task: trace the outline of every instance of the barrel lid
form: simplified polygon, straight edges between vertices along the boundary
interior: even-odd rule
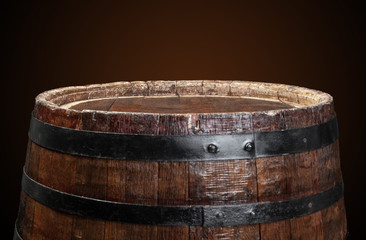
[[[181,96],[177,95],[178,96],[126,96],[86,100],[76,101],[62,106],[62,107],[80,111],[85,110],[120,112],[153,113],[170,114],[193,113],[225,113],[244,112],[265,111],[294,108],[294,105],[293,105],[279,101],[256,98],[237,96],[204,96],[193,96],[185,95]]]
[[[226,129],[225,133],[252,131],[256,120],[256,115],[267,119],[279,116],[292,116],[308,115],[299,118],[307,118],[302,127],[324,122],[334,117],[333,102],[332,97],[327,93],[302,87],[280,84],[244,81],[198,80],[165,81],[127,81],[93,85],[60,88],[44,92],[37,96],[34,114],[36,118],[49,123],[79,129],[82,116],[92,114],[91,118],[104,115],[111,117],[131,115],[137,116],[142,115],[146,118],[148,114],[153,120],[159,116],[176,118],[183,117],[184,124],[191,128],[197,128],[196,124],[198,120],[203,119],[236,118],[247,119],[248,123],[241,121],[240,125],[247,124],[252,126],[243,131],[243,126],[238,126],[238,121],[230,127],[235,129]],[[294,128],[299,126],[291,126],[287,124],[284,128]],[[209,133],[213,132],[208,128]]]

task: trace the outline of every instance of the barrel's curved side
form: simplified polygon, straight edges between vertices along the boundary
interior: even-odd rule
[[[26,171],[31,177],[44,184],[65,192],[115,201],[162,205],[199,204],[218,205],[262,201],[276,201],[310,195],[332,186],[341,179],[340,171],[337,161],[338,141],[331,146],[313,152],[279,157],[221,162],[204,162],[196,163],[177,162],[145,163],[130,161],[87,159],[53,152],[42,148],[33,143],[26,166]],[[300,218],[278,222],[243,226],[205,228],[198,226],[156,226],[108,222],[69,215],[55,211],[36,202],[23,193],[24,219],[18,222],[22,225],[21,232],[24,239],[35,239],[52,235],[54,239],[67,239],[71,236],[82,236],[91,239],[113,239],[117,236],[128,236],[132,239],[142,238],[143,234],[146,239],[170,239],[207,239],[224,236],[234,239],[256,239],[259,235],[263,239],[269,238],[275,232],[285,236],[289,234],[300,237],[307,236],[310,240],[313,232],[326,236],[338,234],[342,235],[345,231],[345,220],[343,200],[327,209]],[[99,235],[104,232],[107,237]]]

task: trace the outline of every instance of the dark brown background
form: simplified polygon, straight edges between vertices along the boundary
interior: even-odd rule
[[[365,79],[365,29],[361,22],[364,18],[365,8],[356,2],[331,1],[313,4],[259,3],[252,5],[238,1],[179,3],[158,3],[154,2],[129,4],[113,3],[92,3],[88,1],[63,2],[57,1],[22,3],[2,1],[0,6],[1,16],[1,57],[3,62],[1,66],[2,94],[2,136],[4,140],[1,163],[1,188],[3,201],[1,221],[3,239],[10,239],[17,212],[22,168],[24,161],[28,127],[35,96],[42,91],[64,86],[108,82],[121,80],[184,79],[239,79],[292,84],[321,90],[334,95],[341,137],[341,156],[345,187],[345,197],[349,227],[353,239],[360,239],[364,211],[365,141],[365,87],[361,84]]]

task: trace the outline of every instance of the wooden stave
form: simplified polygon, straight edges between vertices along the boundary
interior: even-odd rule
[[[47,161],[62,168],[63,164],[60,159],[74,158],[74,156],[59,157],[59,153],[52,152],[30,143],[26,163],[26,171],[33,178],[41,182],[61,190],[65,188],[66,192],[109,200],[128,201],[135,203],[167,205],[190,204],[217,204],[240,203],[260,201],[275,201],[289,199],[313,194],[332,186],[342,178],[339,163],[338,141],[328,146],[311,152],[268,158],[235,161],[235,163],[244,164],[242,170],[247,166],[260,175],[248,177],[247,183],[251,185],[249,190],[240,193],[247,196],[239,201],[227,201],[222,194],[221,199],[209,200],[200,197],[194,198],[188,197],[193,191],[200,192],[199,185],[185,175],[179,176],[180,181],[168,171],[175,168],[177,172],[185,172],[192,173],[191,169],[209,172],[219,175],[218,169],[230,169],[230,160],[223,163],[195,163],[194,167],[189,163],[152,163],[147,167],[141,167],[139,162],[133,161],[119,161],[107,160],[102,168],[99,159],[83,159],[76,157],[78,164],[73,163],[73,169],[81,171],[84,177],[90,174],[96,174],[94,169],[103,168],[97,171],[99,178],[106,182],[113,177],[100,176],[105,171],[116,177],[117,173],[113,173],[113,169],[120,168],[130,169],[131,174],[135,171],[136,177],[129,181],[134,183],[146,180],[141,189],[137,190],[130,187],[129,191],[130,196],[122,196],[120,191],[112,190],[99,193],[95,190],[97,186],[103,185],[77,180],[78,177],[60,176],[74,182],[73,186],[65,186],[49,178],[56,175],[48,173]],[[30,220],[19,220],[19,225],[24,239],[40,239],[51,234],[49,229],[31,230],[35,226],[51,226],[43,223],[51,221],[46,216],[55,216],[51,219],[60,219],[61,224],[52,224],[52,226],[72,225],[69,230],[64,229],[62,236],[51,236],[55,239],[76,239],[81,232],[88,239],[115,239],[125,236],[129,239],[179,239],[211,239],[222,237],[234,239],[274,239],[273,233],[281,229],[278,239],[300,239],[306,237],[310,239],[328,239],[331,234],[336,234],[333,239],[344,239],[346,228],[343,199],[329,208],[301,218],[278,222],[243,226],[206,228],[198,226],[155,226],[106,222],[68,215],[54,211],[33,201],[23,194],[24,204],[29,209],[33,207],[33,212],[24,210],[26,216],[33,219],[34,224],[29,224]],[[201,127],[205,130],[202,134],[227,134],[231,126],[241,123],[241,132],[290,129],[309,126],[325,122],[335,116],[333,102],[329,101],[325,104],[304,108],[278,111],[274,114],[256,112],[252,113],[233,113],[180,115],[175,117],[166,115],[159,116],[160,120],[166,118],[165,125],[155,125],[159,129],[155,133],[171,135],[194,134],[193,128],[187,128],[189,120],[196,122],[199,118]],[[131,118],[136,118],[138,123],[151,121],[152,116],[135,113],[123,114],[104,114],[100,112],[86,112],[63,115],[68,110],[60,109],[53,109],[39,101],[35,105],[35,115],[38,119],[65,127],[88,130],[133,133],[141,134],[151,130],[151,125],[136,129],[118,125],[114,128],[116,122],[130,122]],[[275,169],[278,177],[283,176],[288,169],[284,168],[283,164],[290,164],[291,169],[297,169],[296,164],[309,165],[314,166],[319,163],[322,165],[310,170],[305,169],[303,174],[318,173],[319,178],[307,183],[309,189],[285,196],[278,196],[278,186],[273,184],[267,177],[266,169]],[[159,171],[167,183],[174,185],[157,191],[149,191],[163,185],[158,183],[151,184],[152,180],[156,179],[156,174],[147,179],[143,179],[136,173],[136,169],[154,172]],[[130,193],[135,190],[144,192],[143,200]],[[226,128],[217,128],[223,119],[229,120]],[[156,192],[160,195],[169,196],[171,200],[157,198]],[[177,189],[172,190],[177,185],[182,190],[177,197]],[[327,173],[321,166],[331,165]],[[97,124],[92,123],[91,118],[98,119]],[[212,179],[207,181],[206,186],[216,180]],[[217,185],[219,189],[226,185],[222,183]],[[285,178],[285,186],[289,181],[290,177]],[[329,176],[328,179],[320,179],[320,176]],[[174,127],[166,127],[170,124],[178,124]],[[272,163],[273,167],[268,167],[268,163]],[[310,223],[311,228],[305,228]],[[147,234],[142,237],[141,232]],[[99,235],[103,232],[104,236]]]

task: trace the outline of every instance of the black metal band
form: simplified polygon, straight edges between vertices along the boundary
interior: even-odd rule
[[[128,159],[150,161],[194,161],[217,160],[236,160],[260,157],[264,157],[296,153],[308,151],[320,148],[328,145],[334,142],[338,137],[337,119],[335,118],[325,123],[304,128],[286,130],[282,131],[273,131],[226,135],[196,135],[174,136],[134,135],[78,130],[51,125],[32,117],[30,125],[29,134],[30,139],[37,144],[48,149],[70,154],[91,157],[102,158],[119,159],[123,160]]]
[[[17,225],[16,223],[15,226],[14,231],[13,240],[23,240],[21,236],[20,238],[20,235],[18,231],[16,224]]]
[[[75,215],[112,221],[140,224],[161,225],[196,225],[208,227],[219,226],[230,226],[263,223],[295,218],[310,214],[328,207],[335,203],[343,197],[343,183],[342,181],[330,189],[310,196],[294,200],[274,202],[270,202],[250,203],[238,205],[204,206],[200,205],[190,206],[155,206],[131,204],[101,200],[74,195],[59,191],[48,187],[37,182],[32,179],[24,172],[22,183],[23,191],[35,200],[53,209]]]

